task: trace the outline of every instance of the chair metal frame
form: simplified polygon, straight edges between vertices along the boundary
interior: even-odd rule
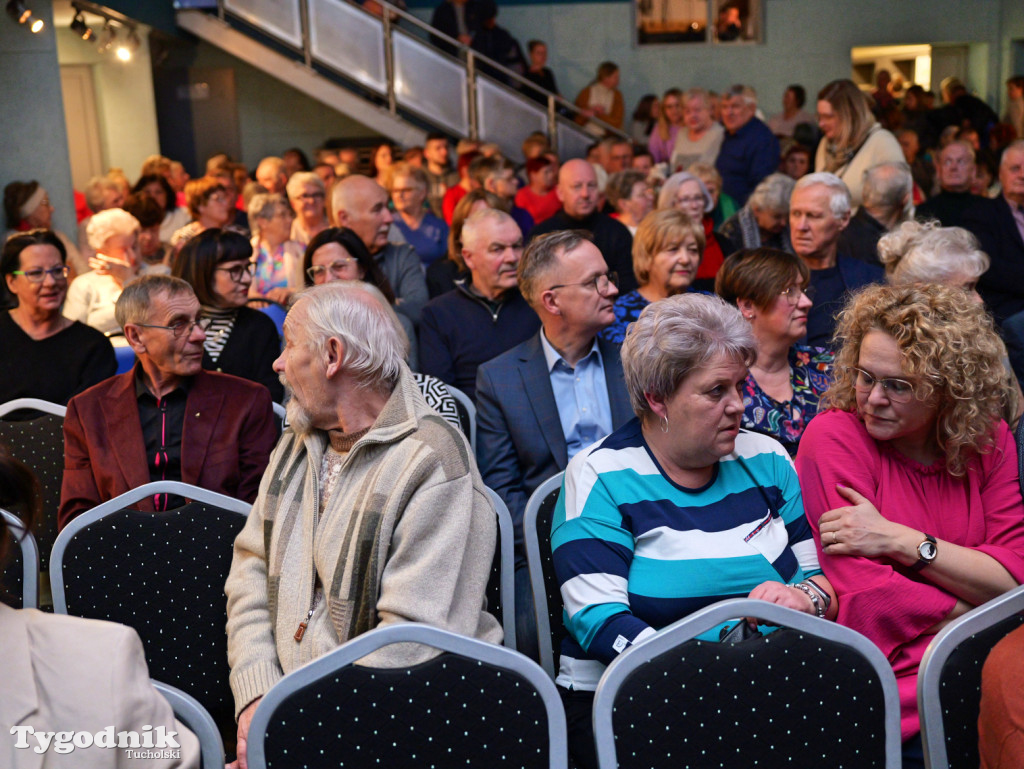
[[[351,664],[382,647],[396,643],[417,643],[476,660],[517,673],[527,680],[541,696],[547,715],[548,725],[549,765],[551,769],[566,769],[568,764],[566,724],[563,706],[555,685],[532,660],[512,650],[421,623],[400,623],[372,630],[348,641],[329,653],[288,674],[269,690],[259,704],[251,721],[247,746],[247,760],[251,769],[262,769],[266,766],[265,741],[267,729],[277,707],[295,692]]]
[[[152,685],[170,704],[176,718],[192,731],[199,741],[203,769],[219,769],[225,765],[225,755],[222,738],[214,720],[207,710],[194,698],[185,692],[173,686],[151,679]]]
[[[18,543],[21,551],[23,576],[22,583],[22,608],[38,608],[40,595],[40,552],[35,538],[31,532],[27,530],[25,525],[21,518],[4,509],[0,509],[0,514],[11,535]]]
[[[500,555],[500,570],[499,591],[502,608],[502,623],[504,634],[503,645],[511,649],[516,649],[514,554],[514,541],[513,524],[510,512],[502,499],[494,490],[487,487],[488,495],[495,508],[498,527],[498,551]]]
[[[76,534],[91,524],[111,514],[122,510],[139,500],[158,493],[176,494],[190,500],[213,505],[248,516],[252,505],[241,500],[178,481],[158,481],[145,484],[122,494],[87,511],[71,520],[59,534],[52,549],[49,570],[54,611],[61,614],[67,613],[63,574],[63,558],[68,544]]]
[[[541,666],[553,681],[557,672],[554,668],[554,657],[551,640],[552,632],[549,619],[549,611],[538,537],[536,530],[537,517],[543,500],[554,490],[560,488],[563,482],[564,470],[543,482],[531,495],[527,503],[524,514],[524,540],[538,636],[539,655]]]
[[[462,391],[447,383],[446,386],[454,400],[461,404],[467,411],[469,417],[470,427],[468,438],[471,447],[475,457],[477,445],[477,439],[476,435],[477,427],[477,414],[475,405],[468,395]]]
[[[885,712],[886,769],[900,769],[902,764],[899,696],[895,676],[888,661],[876,645],[860,633],[832,622],[761,600],[738,598],[719,601],[669,625],[638,645],[629,647],[607,667],[598,684],[594,699],[593,722],[599,768],[606,769],[617,767],[617,761],[612,717],[615,697],[622,683],[640,666],[724,622],[741,617],[753,617],[845,645],[861,654],[875,670],[882,684]]]
[[[285,406],[276,402],[272,402],[272,410],[275,416],[279,421],[279,426],[282,433],[287,427],[287,411]]]
[[[12,412],[24,409],[33,410],[57,416],[64,418],[67,410],[65,406],[48,401],[35,398],[17,398],[0,405],[0,419]]]
[[[942,671],[951,654],[969,637],[1015,614],[1024,613],[1024,584],[969,611],[942,629],[928,645],[919,668],[917,690],[917,697],[925,764],[930,769],[947,769],[948,761],[940,693]]]

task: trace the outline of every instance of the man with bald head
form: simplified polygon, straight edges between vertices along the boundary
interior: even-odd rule
[[[284,161],[278,157],[271,156],[261,160],[256,171],[256,182],[270,193],[284,194],[288,179]]]
[[[388,207],[389,196],[386,190],[370,178],[359,175],[350,175],[336,184],[332,193],[332,204],[338,226],[349,228],[359,236],[386,276],[396,297],[396,309],[417,324],[428,294],[418,255],[410,244],[390,244],[387,237],[394,218]]]
[[[581,229],[590,233],[594,244],[598,247],[610,269],[618,274],[618,287],[623,292],[631,291],[638,287],[632,267],[632,236],[626,227],[598,209],[599,191],[596,173],[591,165],[584,160],[576,159],[567,162],[560,168],[556,193],[562,204],[562,209],[535,227],[531,233],[531,240],[542,235],[562,230]]]
[[[424,307],[419,332],[419,353],[422,372],[436,377],[475,398],[477,367],[533,336],[540,326],[540,321],[518,290],[517,269],[523,250],[523,239],[520,229],[509,215],[496,209],[485,209],[470,216],[465,222],[462,233],[462,256],[470,275],[469,279],[456,283],[456,288],[433,299]]]

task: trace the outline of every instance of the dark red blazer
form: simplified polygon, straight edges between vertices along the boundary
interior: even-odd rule
[[[267,387],[233,376],[204,371],[194,376],[188,393],[182,439],[181,465],[183,482],[250,502],[254,501],[278,433]],[[84,511],[150,481],[132,370],[107,379],[71,399],[64,421],[65,461],[58,521],[59,528]],[[139,510],[154,511],[151,498],[136,503]]]

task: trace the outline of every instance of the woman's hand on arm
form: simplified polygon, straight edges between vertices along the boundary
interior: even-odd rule
[[[852,504],[825,512],[818,521],[823,551],[830,556],[847,555],[889,559],[906,567],[913,567],[919,560],[918,547],[924,539],[924,531],[886,520],[871,503],[854,489],[837,484],[837,491]],[[1018,583],[1005,567],[988,554],[938,539],[936,559],[920,570],[920,574],[930,582],[954,595],[973,608],[1016,587]]]
[[[782,583],[773,581],[767,581],[756,586],[747,596],[751,599],[762,600],[815,616],[816,612],[812,599],[805,592],[790,587]]]

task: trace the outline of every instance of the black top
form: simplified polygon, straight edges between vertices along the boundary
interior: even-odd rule
[[[185,380],[175,389],[158,400],[145,385],[141,367],[136,365],[136,394],[150,480],[152,482],[164,480],[181,481],[181,449],[183,429],[190,380]],[[183,500],[174,495],[160,494],[155,497],[155,506],[159,512],[183,505]]]
[[[943,227],[963,227],[963,214],[981,198],[970,192],[957,192],[943,191],[924,202],[916,208],[916,218],[922,220],[937,219]]]
[[[622,294],[639,287],[633,271],[632,250],[632,236],[628,229],[620,222],[600,212],[596,211],[581,219],[570,218],[563,208],[546,220],[535,226],[530,235],[530,242],[541,235],[553,232],[572,229],[582,229],[590,232],[594,243],[601,252],[609,269],[618,273],[619,282],[618,287]]]
[[[539,72],[535,72],[528,70],[524,73],[524,77],[544,89],[557,94],[558,90],[553,72],[549,68],[545,67]],[[531,89],[525,89],[526,93],[532,98],[541,103],[546,104],[546,98],[538,92]]]
[[[862,261],[878,266],[882,266],[877,250],[878,242],[887,231],[885,227],[867,212],[863,204],[851,219],[846,229],[841,232],[838,247],[840,251]]]
[[[270,392],[273,402],[282,403],[284,396],[284,388],[272,367],[273,361],[280,355],[281,345],[276,326],[271,318],[264,313],[247,307],[240,307],[237,312],[233,326],[216,363],[211,359],[208,352],[204,351],[202,365],[204,369],[234,375],[264,385]]]
[[[17,398],[30,397],[65,405],[71,397],[115,374],[117,365],[113,349],[109,341],[101,332],[77,321],[65,329],[45,339],[35,340],[23,331],[7,312],[0,312],[0,404]]]

